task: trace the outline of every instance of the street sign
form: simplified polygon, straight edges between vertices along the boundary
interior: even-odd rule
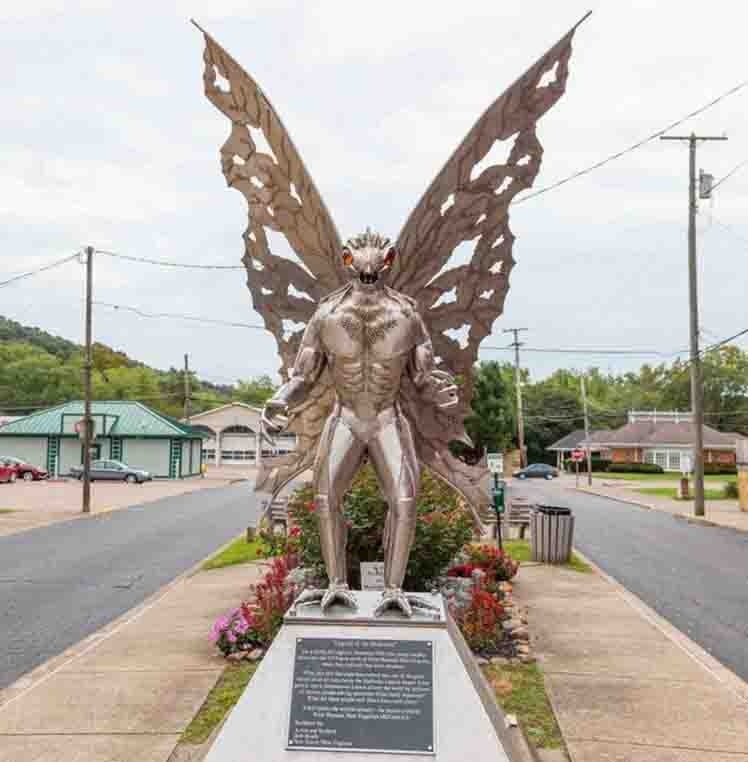
[[[496,474],[503,474],[504,468],[504,458],[503,453],[487,453],[487,465],[490,472]]]
[[[571,454],[571,458],[573,462],[580,462],[584,460],[585,455],[583,450],[579,449],[574,449]]]

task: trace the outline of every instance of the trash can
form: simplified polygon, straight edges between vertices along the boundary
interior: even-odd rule
[[[566,563],[570,560],[573,541],[574,518],[569,508],[544,505],[537,505],[532,511],[530,517],[531,545],[531,560],[549,563]]]

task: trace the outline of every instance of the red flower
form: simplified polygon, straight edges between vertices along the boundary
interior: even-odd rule
[[[300,527],[296,526],[295,526],[290,529],[289,534],[290,537],[296,537],[300,536],[301,532],[301,531]]]
[[[314,501],[310,501],[306,503],[306,507],[309,512],[311,513],[316,511],[316,505]]]

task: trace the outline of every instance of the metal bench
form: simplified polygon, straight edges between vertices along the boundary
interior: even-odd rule
[[[263,500],[263,507],[261,519],[266,519],[273,532],[277,534],[287,534],[288,530],[288,497],[274,499],[269,505],[267,500]]]
[[[505,517],[503,523],[504,530],[506,534],[517,532],[520,539],[524,539],[525,533],[528,529],[530,524],[530,514],[533,507],[527,498],[517,496],[509,498]]]

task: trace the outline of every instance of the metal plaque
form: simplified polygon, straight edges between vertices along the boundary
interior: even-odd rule
[[[433,642],[422,640],[343,638],[297,638],[291,692],[287,749],[324,750],[427,754],[435,754],[433,682]]]

